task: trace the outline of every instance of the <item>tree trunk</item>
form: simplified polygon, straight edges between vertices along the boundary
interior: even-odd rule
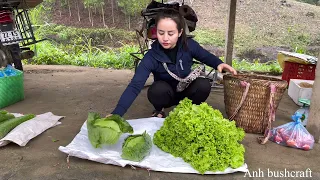
[[[94,24],[93,22],[94,18],[91,11],[90,10],[91,14],[91,18],[92,28]]]
[[[88,6],[89,18],[89,22],[92,22],[91,17],[90,8]]]
[[[70,5],[69,0],[67,0],[68,7],[69,11],[69,17],[71,17],[72,16],[71,9]]]
[[[115,23],[114,12],[114,7],[113,0],[111,0],[112,14],[113,25]]]
[[[76,0],[76,5],[77,11],[78,19],[79,23],[81,21],[80,12],[79,2],[80,1]]]
[[[61,5],[61,1],[59,2],[60,4],[58,12],[59,10],[60,19],[62,17],[62,13],[61,9],[62,9]]]
[[[118,6],[116,2],[115,7],[116,5],[116,9],[118,12]]]
[[[131,28],[131,16],[129,14],[129,31]]]
[[[102,12],[102,18],[104,27],[106,27],[105,19],[104,14],[104,6],[102,4],[101,6],[102,10],[101,8]]]

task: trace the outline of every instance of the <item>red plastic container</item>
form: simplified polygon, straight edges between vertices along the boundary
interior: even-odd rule
[[[289,84],[291,78],[292,79],[300,79],[309,80],[313,80],[315,79],[315,75],[316,65],[310,64],[304,64],[289,62],[285,62],[285,67],[282,76],[282,80],[286,80]]]
[[[12,12],[5,10],[0,10],[0,23],[9,23],[13,22],[12,17]]]

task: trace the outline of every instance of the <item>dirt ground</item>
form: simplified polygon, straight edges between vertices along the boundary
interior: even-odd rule
[[[203,175],[157,172],[150,171],[150,177],[147,169],[134,169],[102,164],[73,157],[70,157],[70,168],[66,161],[67,155],[59,151],[57,147],[68,145],[79,131],[86,118],[88,111],[94,111],[104,115],[110,113],[115,106],[121,94],[132,77],[132,72],[125,70],[116,70],[96,69],[85,67],[61,66],[25,66],[25,100],[5,108],[8,112],[41,114],[47,112],[52,112],[56,115],[67,116],[61,120],[62,124],[48,130],[32,140],[24,147],[20,147],[12,143],[0,149],[0,180],[30,180],[63,179],[106,179],[110,180],[121,179],[151,179],[155,180],[166,179],[193,179],[244,179],[249,177],[242,173],[223,175]],[[261,170],[260,176],[252,179],[275,179],[269,175],[268,171],[305,171],[308,167],[312,172],[312,178],[295,178],[298,179],[320,179],[320,167],[319,144],[315,145],[313,150],[305,151],[288,148],[269,142],[265,145],[258,144],[256,139],[259,135],[247,134],[243,142],[246,149],[245,158],[250,172]],[[142,118],[150,116],[152,108],[146,97],[146,87],[134,102],[124,117],[128,119]],[[275,126],[291,121],[291,116],[298,108],[286,94],[283,98],[277,112]],[[223,89],[213,89],[207,102],[224,113]],[[53,143],[52,138],[59,140]]]

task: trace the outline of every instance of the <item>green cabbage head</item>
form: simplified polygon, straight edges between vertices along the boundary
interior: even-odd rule
[[[143,134],[129,135],[125,140],[122,147],[122,153],[121,157],[124,159],[132,161],[140,162],[141,161],[147,156],[148,156],[151,150],[152,146],[152,140],[149,134],[146,133],[146,130]]]
[[[133,133],[133,129],[129,123],[119,115],[113,115],[109,117],[105,118],[101,118],[99,114],[93,112],[89,112],[87,120],[88,137],[93,147],[98,148],[102,146],[100,145],[112,145],[117,143],[119,139],[120,136],[124,133],[128,133],[132,134]]]

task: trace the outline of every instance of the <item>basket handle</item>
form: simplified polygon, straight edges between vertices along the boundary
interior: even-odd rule
[[[272,121],[275,121],[275,100],[276,86],[273,84],[270,85],[271,94],[270,92],[269,109],[269,116],[268,125],[266,130],[264,134],[264,136],[258,137],[258,141],[260,144],[264,144],[268,141],[270,136],[271,136],[271,127]]]
[[[230,116],[229,120],[233,120],[234,116],[235,117],[242,106],[244,102],[244,101],[246,98],[249,90],[250,84],[250,83],[243,81],[242,82],[241,80],[240,85],[247,88],[245,90],[244,92],[240,102],[232,116]]]

